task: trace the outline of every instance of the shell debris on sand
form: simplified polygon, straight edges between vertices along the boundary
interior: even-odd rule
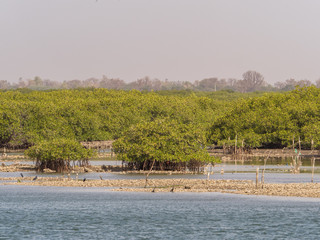
[[[257,189],[254,181],[244,180],[212,180],[190,179],[149,179],[146,187],[145,188],[146,181],[143,179],[136,179],[106,180],[89,180],[85,181],[58,177],[38,177],[37,181],[32,181],[32,177],[10,177],[6,178],[0,178],[0,182],[5,185],[23,185],[46,186],[75,187],[106,187],[110,188],[114,191],[143,192],[216,192],[240,194],[255,195],[287,196],[306,197],[311,197],[320,198],[320,183],[294,183],[272,184],[264,184],[263,187],[259,184]]]

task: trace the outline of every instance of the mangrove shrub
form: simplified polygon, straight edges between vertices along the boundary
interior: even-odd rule
[[[160,119],[150,122],[142,122],[129,128],[122,137],[116,140],[113,144],[113,148],[119,159],[129,162],[129,166],[138,170],[148,170],[152,168],[160,170],[184,170],[188,168],[190,170],[195,170],[200,166],[206,163],[213,162],[217,160],[209,155],[206,149],[206,140],[204,132],[200,128],[193,124],[184,124],[171,119],[166,118],[164,119]]]
[[[56,139],[49,141],[43,141],[31,147],[25,151],[25,155],[31,158],[36,160],[36,167],[38,171],[42,171],[46,168],[60,172],[69,171],[73,165],[84,166],[88,166],[88,159],[94,156],[93,150],[84,148],[80,143],[74,140],[66,139]]]

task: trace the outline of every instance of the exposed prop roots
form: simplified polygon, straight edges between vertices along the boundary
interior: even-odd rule
[[[37,171],[40,172],[41,172],[45,169],[49,169],[53,170],[57,172],[67,172],[71,170],[73,166],[85,167],[89,166],[89,161],[87,160],[76,161],[62,160],[56,160],[46,161],[36,160],[35,166]]]
[[[137,162],[130,162],[126,164],[126,170],[147,170],[152,169],[158,171],[188,171],[199,172],[201,168],[203,168],[207,163],[200,161],[194,160],[187,162],[172,162],[168,161],[164,162],[155,161],[149,160],[151,161]]]

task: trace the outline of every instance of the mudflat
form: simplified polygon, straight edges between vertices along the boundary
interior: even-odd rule
[[[113,191],[149,192],[213,192],[232,193],[236,194],[259,195],[284,196],[307,197],[320,198],[320,183],[276,183],[260,184],[256,185],[253,181],[247,180],[212,180],[190,179],[149,179],[146,184],[146,179],[139,179],[131,180],[127,179],[115,180],[86,180],[86,181],[63,177],[39,177],[34,182],[31,177],[11,177],[7,178],[0,178],[1,184],[10,185],[22,185],[45,186],[76,187],[105,187]]]

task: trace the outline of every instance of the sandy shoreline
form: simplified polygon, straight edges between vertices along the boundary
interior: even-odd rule
[[[21,185],[44,186],[75,187],[103,187],[110,188],[114,191],[143,192],[215,192],[241,194],[252,195],[286,196],[305,197],[320,198],[320,183],[299,183],[271,184],[258,185],[258,189],[253,181],[245,180],[212,180],[190,179],[149,179],[147,187],[144,187],[146,182],[145,179],[133,180],[89,180],[85,181],[58,177],[39,177],[36,181],[32,181],[32,177],[27,177],[23,178],[19,177],[11,177],[6,178],[0,178],[1,184],[4,185]]]

